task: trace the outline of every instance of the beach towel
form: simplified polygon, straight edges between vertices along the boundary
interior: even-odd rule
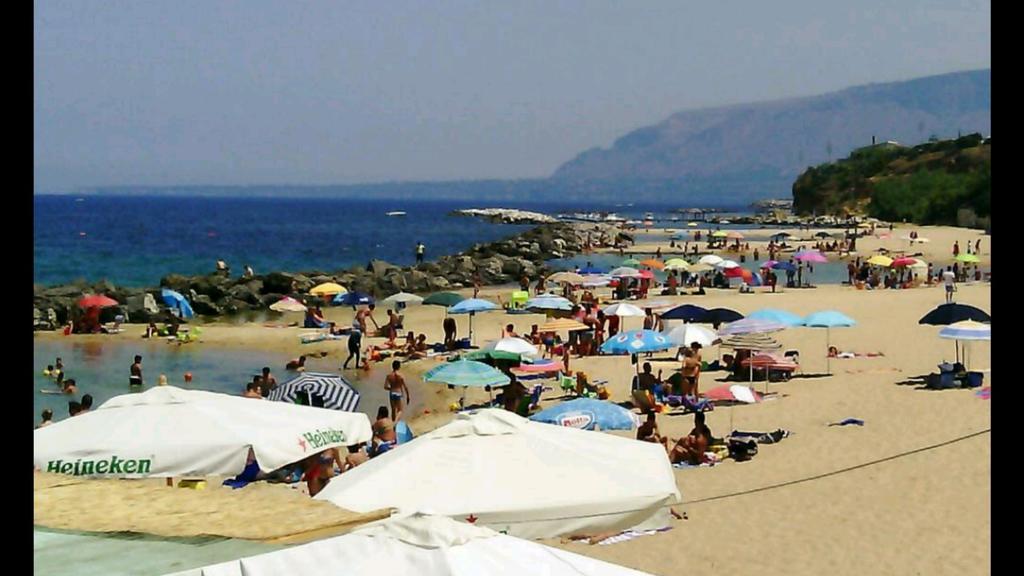
[[[830,423],[829,426],[842,426],[851,425],[864,426],[864,421],[859,419],[853,418],[847,418],[841,421]]]
[[[601,540],[597,545],[608,545],[628,541],[643,536],[651,535],[673,529],[670,527],[664,527],[664,528],[640,531],[632,530],[626,530],[614,536]],[[590,539],[586,540],[581,540],[581,542],[590,543]]]
[[[978,398],[986,400],[990,399],[991,394],[990,387],[991,386],[987,386],[974,393]]]
[[[786,438],[792,434],[790,431],[783,429],[778,429],[774,431],[766,433],[760,432],[748,432],[733,430],[729,435],[730,437],[739,438],[747,437],[756,439],[758,443],[771,444],[777,443]]]
[[[251,482],[255,481],[260,470],[258,462],[254,460],[245,467],[241,473],[234,478],[230,479],[225,479],[222,484],[231,488],[236,489],[244,487]]]

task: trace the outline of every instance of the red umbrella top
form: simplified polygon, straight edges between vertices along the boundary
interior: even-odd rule
[[[902,257],[894,260],[891,265],[893,267],[903,267],[916,265],[917,261],[915,258],[907,257]]]
[[[82,308],[91,308],[98,307],[102,308],[121,305],[115,300],[103,295],[87,295],[78,301],[78,306]]]
[[[638,275],[639,278],[653,279],[654,275],[652,271],[648,270],[641,270]]]
[[[735,267],[733,268],[729,268],[725,270],[724,275],[731,278],[742,278],[748,281],[752,279],[752,274],[750,271],[740,267]]]

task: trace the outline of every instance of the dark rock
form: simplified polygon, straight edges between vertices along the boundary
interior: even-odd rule
[[[183,294],[189,290],[191,282],[191,278],[178,274],[170,274],[160,279],[160,286],[169,288]]]
[[[262,278],[264,293],[287,294],[293,291],[292,283],[295,279],[293,275],[285,272],[273,272]]]
[[[202,294],[194,298],[191,303],[193,309],[196,314],[211,316],[218,316],[223,313],[222,309],[214,303],[208,295]]]

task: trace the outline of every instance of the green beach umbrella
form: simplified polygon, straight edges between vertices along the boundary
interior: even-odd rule
[[[430,295],[423,300],[421,304],[430,305],[438,305],[448,307],[453,306],[466,299],[465,297],[453,292],[438,292]]]
[[[954,259],[960,262],[967,263],[979,263],[980,259],[976,255],[972,254],[961,253]]]
[[[632,258],[628,258],[621,263],[621,266],[638,267],[642,264],[636,259]]]
[[[521,361],[521,354],[517,353],[500,350],[495,350],[484,349],[471,352],[463,356],[463,359],[477,361],[488,359],[495,360]]]

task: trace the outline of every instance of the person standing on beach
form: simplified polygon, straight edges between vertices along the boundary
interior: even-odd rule
[[[358,324],[354,324],[350,333],[347,344],[349,354],[343,365],[343,369],[347,369],[350,362],[354,356],[356,363],[356,368],[360,367],[360,356],[362,333]]]
[[[417,265],[422,264],[424,261],[425,245],[419,240],[416,245],[415,251],[416,261]]]
[[[473,294],[473,298],[477,298],[482,284],[482,281],[479,272],[475,272],[473,276],[473,285],[474,289]]]
[[[392,362],[392,372],[385,377],[385,387],[388,391],[392,418],[393,422],[398,422],[401,418],[403,407],[402,399],[404,394],[406,404],[411,403],[409,391],[403,377],[399,372],[401,365],[400,361],[396,360]]]
[[[356,313],[355,318],[362,333],[369,335],[367,328],[367,321],[366,323],[367,316],[373,323],[377,330],[381,329],[374,318],[373,319],[372,313],[375,308],[375,304],[369,304],[367,308],[361,309]]]
[[[953,298],[953,293],[955,290],[955,275],[951,267],[947,266],[947,270],[942,273],[942,277],[945,285],[945,303],[951,303]]]
[[[954,258],[958,256],[960,252],[960,249],[958,241],[955,241],[953,247],[952,251]]]
[[[980,255],[980,244],[981,240],[982,239],[978,238],[975,243],[974,250],[974,254],[976,255]]]
[[[134,358],[134,362],[130,367],[129,387],[131,391],[136,392],[141,390],[144,384],[142,370],[142,356],[137,354]]]

